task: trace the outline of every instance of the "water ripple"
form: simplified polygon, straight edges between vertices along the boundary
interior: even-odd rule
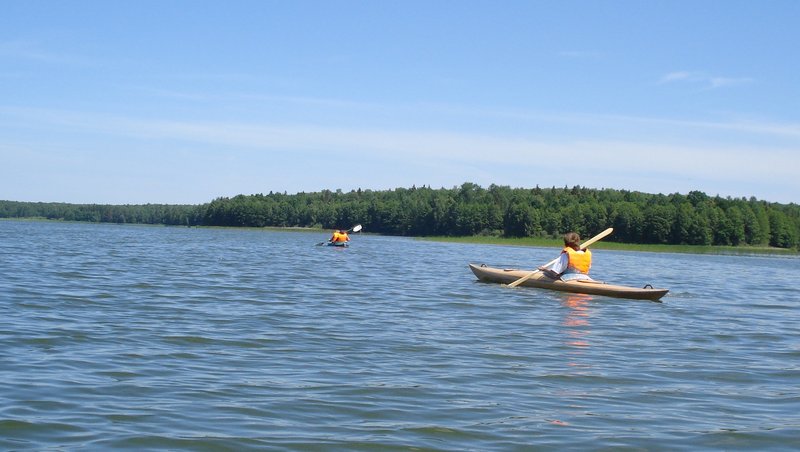
[[[313,246],[325,237],[312,233],[0,221],[0,346],[3,350],[0,419],[0,448],[12,450],[154,449],[161,450],[387,450],[740,449],[800,449],[800,328],[799,299],[792,285],[800,271],[796,259],[731,256],[695,256],[597,251],[594,271],[610,282],[666,286],[672,290],[662,305],[477,283],[465,265],[470,261],[502,266],[533,266],[552,259],[553,249],[446,244],[357,234],[348,250]],[[761,271],[739,278],[750,267]]]

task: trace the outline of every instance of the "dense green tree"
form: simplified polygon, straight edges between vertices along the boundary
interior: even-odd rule
[[[744,237],[745,243],[749,245],[761,245],[766,243],[765,239],[761,230],[761,226],[757,218],[750,205],[744,203],[741,207],[743,225]]]
[[[540,229],[538,216],[538,212],[530,206],[521,202],[517,202],[508,207],[504,217],[504,223],[503,227],[504,235],[508,237],[527,237],[537,235]]]
[[[678,206],[672,230],[672,239],[671,243],[679,244],[700,245],[711,245],[713,238],[712,233],[708,223],[708,218],[702,214],[702,205],[698,205],[687,201]]]
[[[783,248],[790,248],[797,245],[797,231],[796,227],[793,227],[787,215],[780,211],[774,209],[769,211],[769,217],[771,234],[769,243],[771,246]]]
[[[348,192],[325,190],[315,193],[238,195],[231,198],[218,198],[201,205],[102,205],[0,201],[0,218],[38,217],[59,220],[122,223],[141,223],[192,226],[310,226],[328,228],[348,228],[361,222],[368,231],[385,234],[419,236],[493,234],[514,237],[545,236],[556,237],[571,229],[588,237],[612,225],[616,232],[608,239],[631,243],[662,243],[704,245],[768,245],[789,248],[797,247],[800,240],[800,207],[796,204],[785,205],[750,199],[711,197],[699,191],[667,195],[607,189],[595,190],[579,186],[558,188],[512,188],[493,184],[487,189],[467,182],[458,187],[434,189],[426,186],[377,191],[359,189]]]
[[[766,203],[751,201],[750,204],[753,209],[756,216],[759,227],[759,235],[756,244],[766,245],[769,244],[771,236],[770,220]]]
[[[614,239],[624,242],[636,243],[641,241],[644,228],[644,215],[641,209],[636,203],[628,201],[621,201],[613,204],[611,208],[611,214],[609,218],[610,223],[615,230]]]
[[[649,243],[662,244],[669,243],[670,233],[675,216],[675,207],[665,204],[653,204],[646,207],[644,215],[645,217],[643,231],[643,238],[645,243]]]
[[[742,212],[742,209],[735,205],[731,205],[726,209],[724,213],[728,220],[726,224],[728,227],[727,232],[727,239],[730,244],[736,246],[745,243],[745,227],[744,216]]]

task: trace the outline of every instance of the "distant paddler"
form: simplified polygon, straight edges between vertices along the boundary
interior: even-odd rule
[[[334,231],[331,237],[328,242],[332,246],[347,246],[347,244],[350,240],[348,233],[346,230],[339,229]]]
[[[323,242],[317,243],[317,246],[327,245],[330,246],[337,246],[344,247],[348,246],[350,239],[348,234],[352,232],[358,232],[362,230],[362,226],[358,224],[347,230],[337,229],[333,231],[331,238],[327,242]]]

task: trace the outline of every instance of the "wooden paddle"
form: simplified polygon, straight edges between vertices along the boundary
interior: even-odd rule
[[[593,237],[580,245],[580,249],[584,249],[596,242],[609,235],[613,232],[613,228],[608,228],[599,234]],[[515,287],[527,280],[535,274],[542,270],[537,269],[533,271],[513,282],[508,284],[508,287]],[[559,258],[557,258],[541,267],[547,267],[555,263]]]

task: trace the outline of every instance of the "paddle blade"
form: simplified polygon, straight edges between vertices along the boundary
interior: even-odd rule
[[[613,232],[613,228],[608,228],[594,237],[581,244],[580,247],[582,249],[586,248],[592,244],[611,234]]]
[[[362,230],[362,225],[358,224],[352,228],[352,232],[356,232],[356,233]]]

